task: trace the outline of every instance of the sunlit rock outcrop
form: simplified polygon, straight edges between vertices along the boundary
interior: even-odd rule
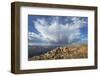
[[[75,45],[77,46],[74,45],[70,46],[58,47],[44,54],[38,56],[34,56],[28,60],[47,60],[60,59],[69,59],[82,58],[87,58],[87,51],[88,53],[87,45],[78,45],[80,46]]]

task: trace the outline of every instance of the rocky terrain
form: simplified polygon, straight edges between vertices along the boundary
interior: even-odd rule
[[[54,49],[44,54],[38,56],[34,56],[31,58],[28,59],[30,60],[47,60],[60,59],[69,59],[82,58],[87,58],[88,56],[87,57],[88,53],[88,50],[87,45],[71,45],[73,46],[69,46],[59,47]]]

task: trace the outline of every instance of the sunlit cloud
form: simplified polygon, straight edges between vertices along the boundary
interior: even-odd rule
[[[83,39],[80,39],[82,34],[80,30],[80,29],[85,27],[87,26],[87,22],[86,18],[82,17],[84,18],[76,17],[64,17],[64,18],[61,22],[61,18],[58,16],[51,17],[51,20],[49,19],[50,17],[47,18],[43,17],[41,18],[37,16],[35,20],[32,20],[32,23],[34,24],[32,24],[37,31],[39,32],[38,34],[33,31],[34,32],[30,32],[30,30],[28,34],[29,43],[38,44],[50,44],[48,45],[53,44],[59,44],[57,45],[64,44],[70,44],[76,42],[77,40],[81,40]],[[85,39],[85,36],[83,40],[86,39],[88,38],[86,37]]]

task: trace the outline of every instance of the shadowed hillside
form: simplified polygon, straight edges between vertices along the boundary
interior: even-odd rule
[[[60,59],[74,59],[78,58],[76,59],[83,58],[87,58],[88,56],[87,57],[88,53],[88,50],[87,45],[72,45],[72,46],[58,47],[44,54],[38,56],[34,56],[28,59],[31,60],[47,60]]]

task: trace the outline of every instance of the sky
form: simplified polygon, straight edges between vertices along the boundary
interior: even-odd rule
[[[28,44],[31,45],[63,45],[76,44],[80,44],[87,43],[88,39],[87,41],[88,37],[88,17],[68,16],[54,16],[38,15],[28,15]]]

